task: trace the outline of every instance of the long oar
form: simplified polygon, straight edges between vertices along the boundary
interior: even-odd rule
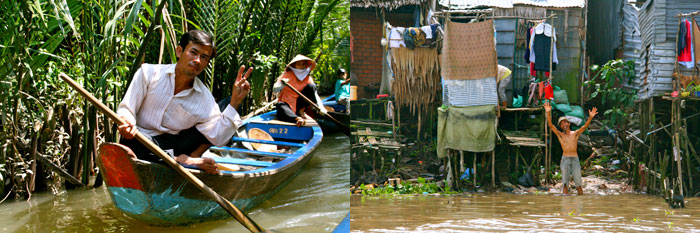
[[[312,101],[305,96],[303,94],[288,83],[288,80],[284,79],[281,79],[284,85],[285,85],[300,96],[312,106],[318,110],[323,116],[327,117],[333,121],[339,126],[341,126],[342,129],[343,127],[343,132],[347,135],[351,134],[350,133],[350,128],[336,119],[330,115],[326,113],[323,113],[322,109]]]
[[[172,158],[163,151],[151,141],[139,132],[137,132],[135,138],[162,159],[171,167],[175,170],[187,180],[201,190],[208,196],[215,201],[245,227],[253,233],[264,232],[264,230],[244,213],[237,208],[230,202],[221,196],[209,187],[187,170],[181,166]],[[82,95],[108,117],[120,125],[127,123],[110,109],[102,103],[81,86],[65,74],[62,73],[58,75],[61,78]]]

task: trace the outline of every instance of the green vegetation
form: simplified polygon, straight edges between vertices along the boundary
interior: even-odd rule
[[[599,96],[602,106],[609,107],[603,114],[606,117],[604,122],[608,127],[617,129],[619,131],[625,124],[629,116],[630,111],[633,109],[636,98],[636,91],[620,88],[623,83],[631,84],[635,76],[634,61],[623,61],[618,59],[609,61],[603,66],[594,65],[590,67],[591,71],[596,73],[591,80],[585,82],[584,85],[593,91],[590,96],[592,100]]]
[[[0,200],[12,193],[16,197],[27,197],[34,191],[42,190],[45,183],[53,179],[52,173],[36,162],[35,156],[44,156],[86,183],[93,170],[95,149],[102,141],[117,141],[116,127],[107,120],[57,77],[62,72],[72,77],[112,109],[116,109],[129,82],[141,63],[171,63],[177,61],[174,52],[181,33],[193,29],[205,30],[213,35],[218,48],[218,56],[210,62],[210,67],[200,77],[210,88],[217,100],[229,95],[232,81],[240,65],[253,66],[257,68],[251,79],[251,93],[239,110],[243,114],[272,99],[271,86],[288,61],[296,54],[305,54],[317,61],[318,66],[312,75],[321,86],[331,86],[336,67],[349,67],[349,2],[337,0],[269,1],[242,0],[147,1],[139,0],[88,1],[84,0],[0,1],[0,72],[0,128]]]
[[[393,195],[400,194],[431,194],[435,193],[452,194],[456,194],[457,192],[451,190],[449,186],[445,186],[444,188],[440,187],[435,183],[428,181],[421,177],[417,178],[417,184],[414,184],[404,181],[399,184],[395,186],[388,184],[382,187],[366,187],[363,183],[359,188],[361,191],[362,195],[375,196]]]

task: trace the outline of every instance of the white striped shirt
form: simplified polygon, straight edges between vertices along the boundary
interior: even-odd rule
[[[163,65],[143,64],[136,73],[124,97],[117,110],[117,114],[136,124],[138,130],[147,136],[151,137],[166,133],[171,134],[177,134],[181,131],[196,125],[197,129],[213,144],[219,146],[225,145],[231,138],[237,129],[243,123],[235,108],[229,104],[222,113],[208,89],[198,78],[194,79],[193,87],[174,94],[175,84],[175,64]]]

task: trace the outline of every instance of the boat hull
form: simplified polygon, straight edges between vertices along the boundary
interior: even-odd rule
[[[226,211],[194,185],[187,181],[173,169],[163,164],[153,163],[137,159],[128,147],[114,143],[106,143],[100,146],[97,162],[115,206],[128,216],[153,225],[184,225],[208,221],[225,219],[231,217]],[[289,183],[297,175],[301,172],[303,167],[312,158],[314,149],[320,144],[322,134],[319,127],[313,127],[314,134],[305,146],[297,150],[287,158],[269,167],[254,170],[235,172],[221,172],[215,176],[195,169],[187,169],[205,184],[226,199],[230,201],[243,212],[247,212],[271,197]]]
[[[149,224],[158,225],[184,225],[206,221],[220,220],[231,217],[227,212],[196,187],[180,176],[175,170],[163,165],[131,158],[124,152],[120,152],[115,153],[102,153],[99,160],[100,168],[103,173],[109,192],[116,207],[129,216]],[[206,174],[197,170],[190,171],[208,186],[225,198],[230,201],[242,211],[247,212],[272,196],[285,186],[301,171],[303,166],[313,157],[312,153],[290,166],[270,174],[248,173],[241,177],[234,177],[233,174],[215,175]],[[102,148],[102,152],[108,147],[118,147],[122,150],[129,150],[121,145],[111,144],[105,144]],[[120,169],[119,175],[112,175],[117,172],[108,172],[110,167]],[[127,185],[122,183],[137,183],[139,186]],[[132,166],[122,166],[128,164]]]
[[[324,133],[329,134],[337,132],[343,132],[343,127],[339,126],[333,121],[324,117],[320,116],[321,117],[317,117],[317,121]],[[349,113],[332,112],[328,112],[328,114],[345,125],[348,126],[350,125],[350,117]]]

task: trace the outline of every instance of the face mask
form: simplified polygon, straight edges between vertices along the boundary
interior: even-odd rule
[[[290,67],[294,73],[298,80],[302,81],[309,75],[310,71],[310,67],[308,67],[304,69],[298,69],[291,67]]]

